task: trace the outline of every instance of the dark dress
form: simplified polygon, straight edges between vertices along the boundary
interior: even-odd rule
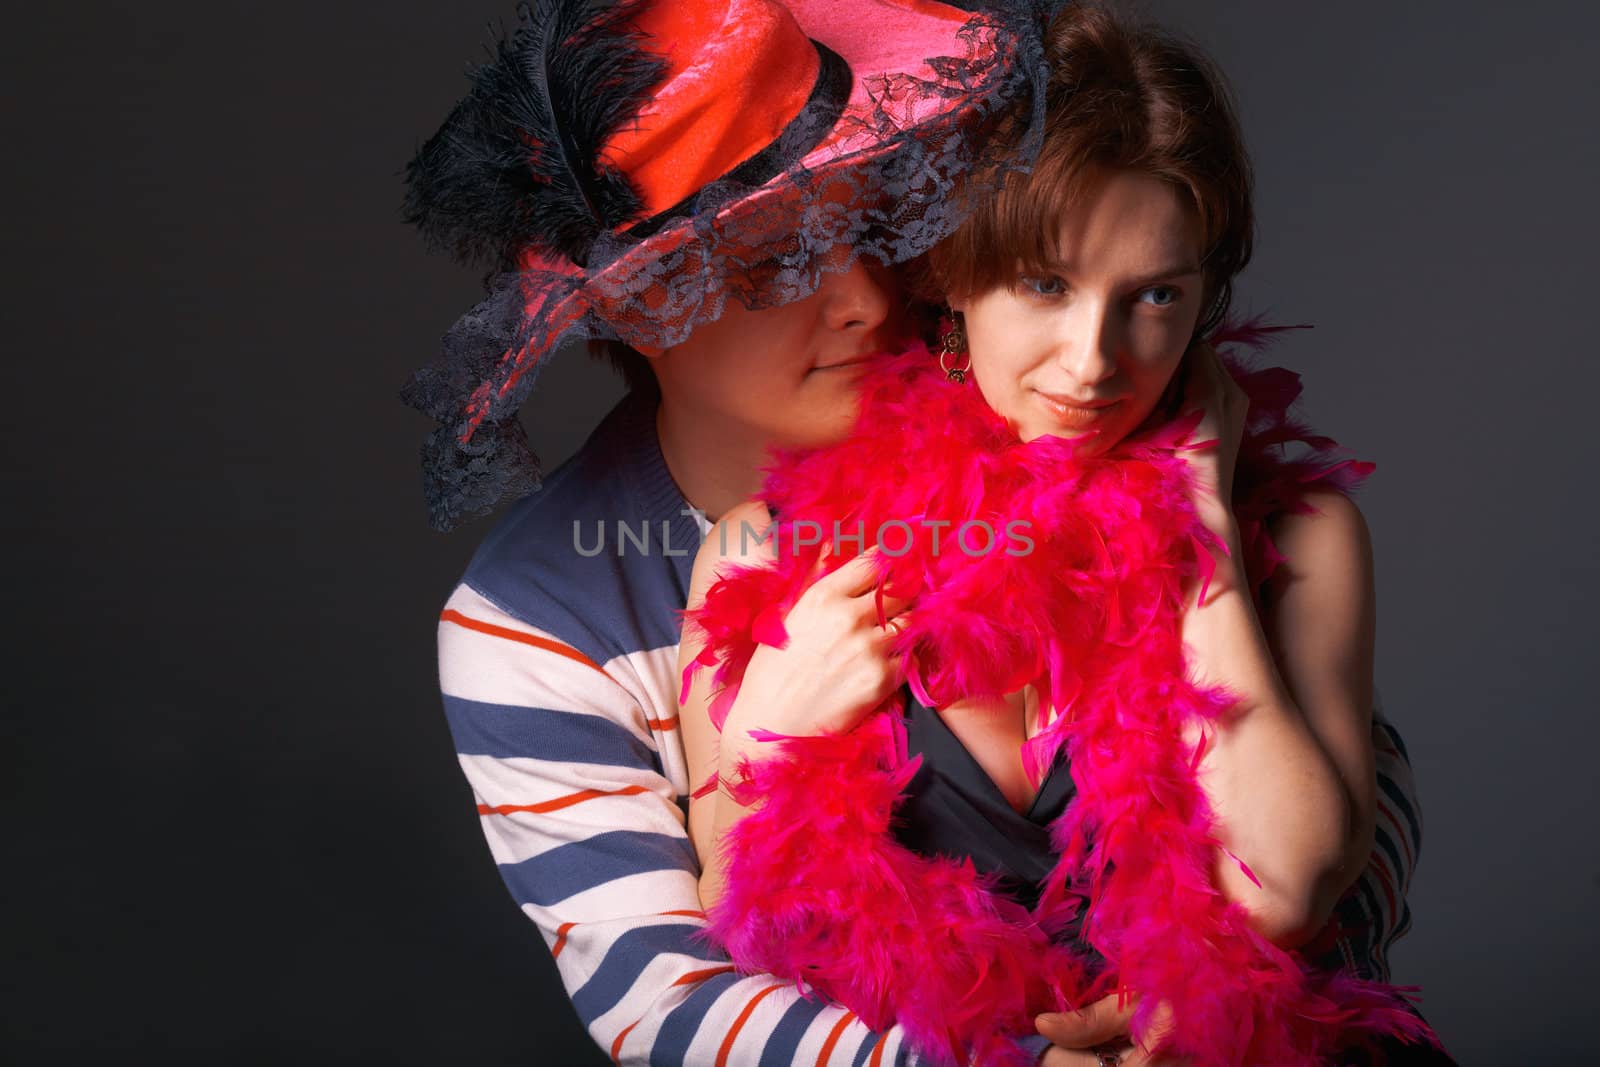
[[[1001,877],[997,889],[1031,910],[1036,905],[1048,875],[1058,863],[1050,841],[1049,827],[1065,810],[1077,792],[1063,747],[1026,812],[1015,810],[990,777],[939,716],[903,688],[908,755],[922,754],[922,764],[906,788],[906,796],[898,810],[893,833],[899,842],[921,854],[971,859],[977,871]],[[1055,941],[1074,944],[1088,959],[1099,960],[1099,955],[1079,938],[1081,914],[1056,933]]]
[[[937,713],[919,701],[903,686],[908,755],[922,754],[923,762],[907,787],[893,830],[896,840],[920,854],[970,858],[978,872],[999,874],[998,889],[1032,910],[1057,859],[1049,838],[1049,825],[1064,812],[1077,792],[1066,751],[1063,747],[1027,811],[1019,813]],[[1391,1067],[1452,1067],[1456,1062],[1445,1053],[1386,1040],[1380,1044],[1382,1060],[1353,1052],[1346,1061],[1349,1067],[1365,1067],[1383,1062]],[[1056,941],[1073,944],[1093,964],[1104,960],[1080,938],[1081,915],[1056,934]]]
[[[908,785],[894,834],[901,843],[921,854],[971,858],[979,873],[999,872],[1004,878],[999,888],[1031,909],[1057,860],[1048,835],[1049,824],[1063,813],[1076,792],[1064,748],[1027,812],[1017,812],[983,769],[935,711],[924,706],[906,687],[903,691],[909,755],[922,754],[923,763]]]

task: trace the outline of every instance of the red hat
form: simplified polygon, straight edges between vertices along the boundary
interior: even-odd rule
[[[414,376],[401,396],[442,423],[423,450],[431,524],[440,530],[539,486],[539,470],[516,416],[539,369],[561,343],[599,338],[667,348],[720,315],[729,297],[750,308],[777,306],[810,295],[822,270],[843,270],[863,255],[894,264],[926,251],[959,222],[955,184],[1027,163],[1037,148],[1043,105],[1040,32],[1050,0],[995,1],[978,14],[928,0],[540,0],[519,4],[520,28],[497,41],[493,60],[469,73],[473,87],[407,167],[406,220],[418,226],[431,247],[497,270],[488,297],[446,333],[441,356]],[[999,122],[1021,118],[1017,132],[994,138]]]

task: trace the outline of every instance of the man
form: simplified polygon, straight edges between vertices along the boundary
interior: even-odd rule
[[[436,526],[536,484],[514,417],[540,358],[564,339],[602,337],[615,341],[634,386],[571,460],[513,506],[482,544],[440,616],[439,657],[445,708],[491,851],[512,894],[543,934],[589,1034],[618,1062],[680,1064],[896,1063],[914,1060],[898,1028],[875,1034],[847,1012],[769,976],[743,976],[702,940],[697,861],[684,828],[690,782],[677,726],[677,611],[685,604],[695,548],[711,520],[756,491],[766,448],[829,441],[846,431],[854,411],[855,363],[891,338],[898,301],[891,275],[874,265],[922,252],[953,222],[934,181],[922,195],[904,181],[908,161],[927,175],[958,164],[970,179],[980,161],[949,149],[958,135],[980,144],[994,104],[1025,92],[1029,41],[998,28],[962,33],[967,14],[924,0],[711,0],[671,4],[549,3],[474,78],[475,88],[413,163],[411,215],[435,244],[506,267],[490,298],[452,331],[446,360],[418,377],[408,398],[444,422],[427,455]],[[1402,842],[1393,857],[1382,849],[1337,916],[1397,937],[1407,923],[1403,897],[1417,838],[1407,767],[1380,748],[1380,780],[1389,783],[1378,835]],[[964,56],[963,96],[932,90],[941,75],[923,56]],[[1119,1024],[1114,1012],[1096,1011],[1093,1034],[1052,1031],[1065,1046],[1087,1048]],[[1352,944],[1333,925],[1322,948],[1380,960],[1384,944]],[[635,91],[596,120],[592,105],[620,84]],[[890,207],[862,195],[894,183]],[[1040,1053],[1050,1042],[1036,1034],[1022,1043]]]

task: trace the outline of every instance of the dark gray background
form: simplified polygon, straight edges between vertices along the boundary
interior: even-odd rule
[[[426,423],[394,394],[478,289],[475,276],[425,254],[397,218],[400,167],[464,88],[461,72],[510,3],[36,5],[0,34],[5,79],[5,364],[6,752],[4,1060],[32,1064],[602,1064],[560,993],[546,949],[497,881],[436,698],[436,614],[486,522],[443,538],[426,530],[414,460]],[[1278,350],[1306,378],[1311,419],[1380,466],[1362,498],[1377,543],[1381,600],[1379,685],[1412,750],[1426,812],[1426,845],[1411,898],[1417,923],[1392,960],[1463,1063],[1562,1062],[1600,1049],[1592,1024],[1600,871],[1594,820],[1595,702],[1583,670],[1595,657],[1596,174],[1596,8],[1578,3],[1311,5],[1237,2],[1150,5],[1206,42],[1234,78],[1259,171],[1261,244],[1242,290],[1245,306],[1317,325]],[[619,390],[606,372],[574,354],[550,367],[527,416],[547,461],[569,453]]]

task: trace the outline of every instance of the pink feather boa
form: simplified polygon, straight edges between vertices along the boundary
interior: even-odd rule
[[[780,517],[778,563],[725,575],[684,619],[707,637],[703,652],[684,672],[715,667],[712,719],[720,729],[757,643],[784,644],[783,618],[814,576],[822,541],[865,531],[864,545],[882,538],[881,589],[917,599],[896,647],[915,695],[932,708],[969,695],[1003,695],[1032,682],[1056,714],[1024,747],[1024,763],[1036,785],[1064,744],[1079,793],[1050,831],[1060,859],[1032,913],[995,889],[968,861],[920,855],[891,837],[895,806],[922,758],[907,759],[902,709],[894,697],[845,735],[761,738],[775,742],[771,758],[743,761],[732,790],[755,809],[722,842],[728,862],[725,893],[709,912],[707,933],[742,969],[789,978],[847,1006],[873,1029],[900,1022],[918,1050],[943,1063],[1029,1063],[1016,1038],[1031,1033],[1036,1012],[1074,1007],[1116,990],[1140,993],[1132,1037],[1192,1065],[1317,1065],[1377,1034],[1438,1044],[1395,987],[1311,969],[1252,930],[1243,907],[1223,901],[1210,876],[1217,848],[1212,814],[1195,776],[1209,725],[1229,711],[1231,695],[1186,680],[1179,625],[1188,581],[1208,578],[1222,544],[1196,517],[1186,451],[1211,445],[1188,440],[1199,415],[1177,420],[1094,458],[1075,456],[1072,442],[1045,436],[1023,445],[971,384],[951,385],[920,345],[867,374],[856,434],[840,445],[779,455],[762,496]],[[1283,560],[1265,530],[1271,514],[1312,510],[1302,496],[1313,485],[1350,490],[1373,466],[1334,456],[1334,444],[1288,418],[1299,376],[1280,368],[1250,371],[1229,355],[1230,371],[1252,400],[1234,496],[1252,590]],[[1087,900],[1082,936],[1106,961],[1098,967],[1051,939]],[[1248,326],[1219,339],[1257,343],[1266,331]],[[1156,1035],[1152,1016],[1165,1003],[1172,1024]],[[1309,450],[1297,460],[1284,459],[1282,445],[1298,442]],[[1032,550],[1006,531],[1021,519]],[[946,520],[940,544],[922,521]],[[1197,724],[1198,745],[1181,740]]]

